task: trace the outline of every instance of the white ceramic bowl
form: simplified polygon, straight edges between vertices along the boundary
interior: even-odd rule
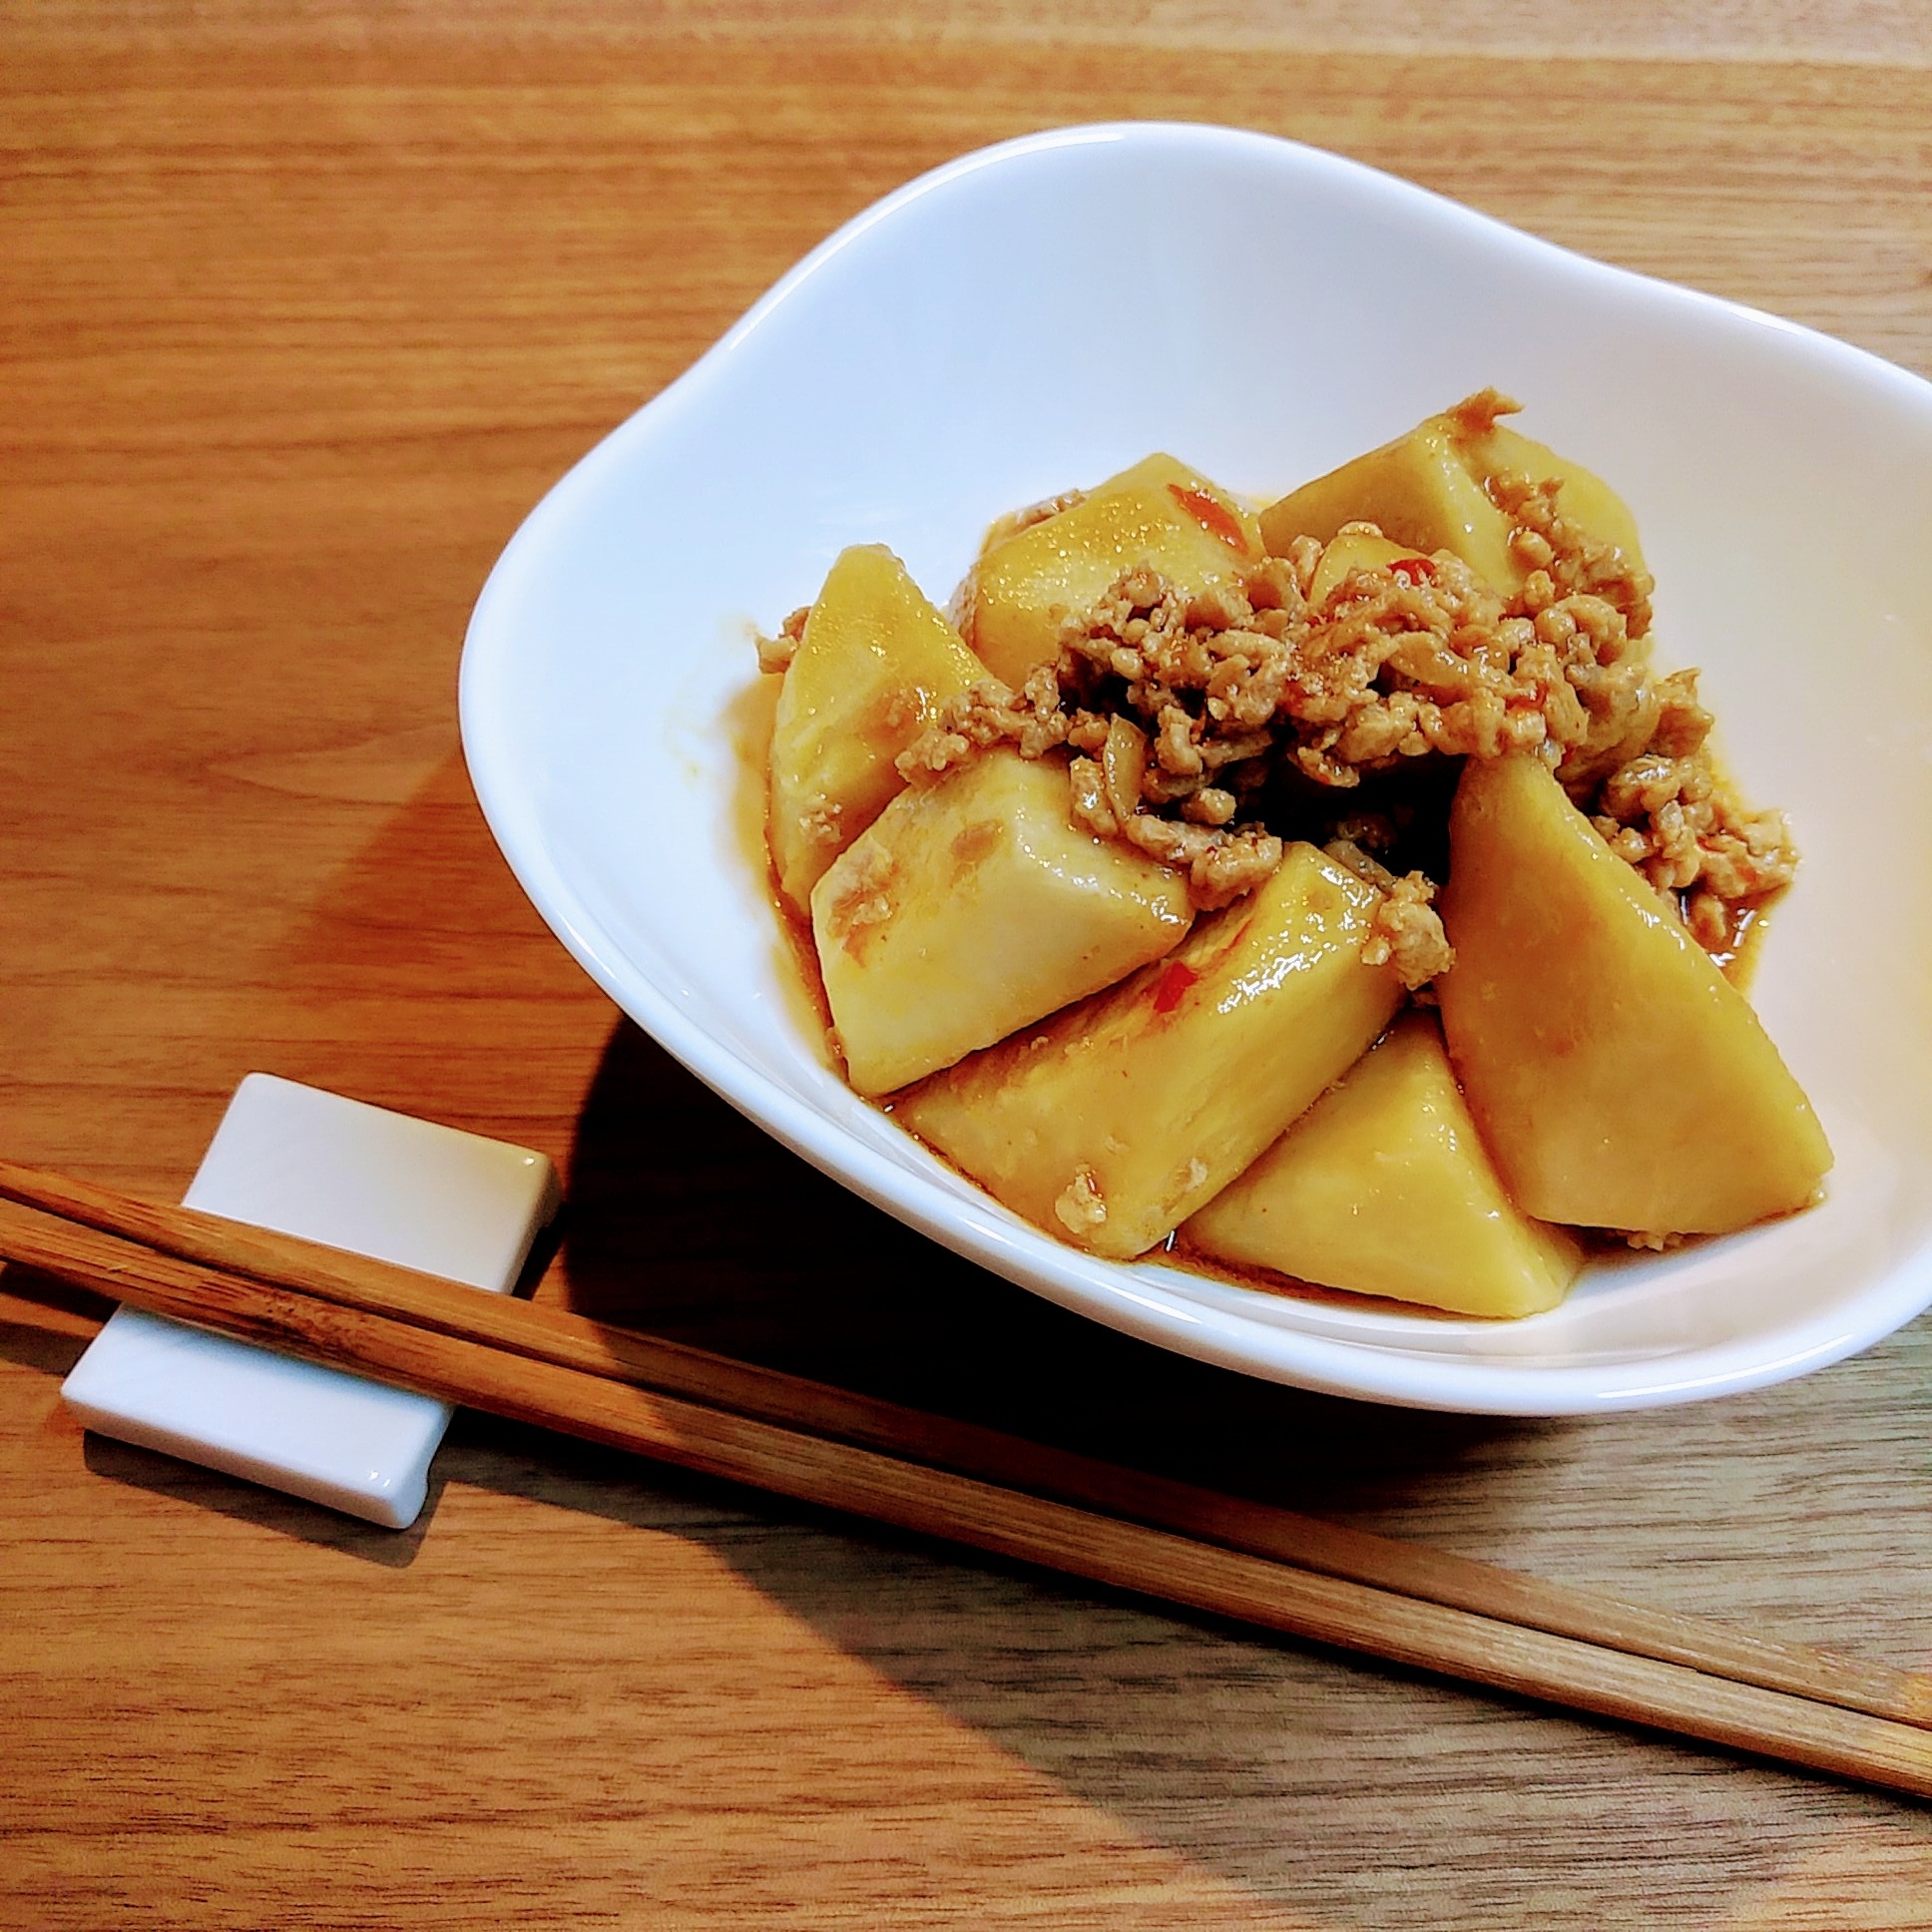
[[[1695,1399],[1793,1376],[1865,1346],[1932,1302],[1932,384],[1795,326],[1581,258],[1350,162],[1247,132],[1129,124],[1066,130],[974,154],[907,186],[849,224],[788,274],[700,363],[591,452],[534,511],[489,578],[468,634],[461,688],[464,746],[487,817],[521,883],[568,948],[623,1008],[696,1074],[804,1158],[934,1238],[1062,1304],[1166,1346],[1284,1383],[1404,1404],[1501,1413],[1584,1412]],[[741,779],[733,726],[756,675],[748,634],[811,598],[841,546],[883,540],[943,603],[994,515],[1167,448],[1234,489],[1266,499],[1492,381],[1528,404],[1522,427],[1609,477],[1636,509],[1656,576],[1660,657],[1702,666],[1726,750],[1750,796],[1791,811],[1806,865],[1774,919],[1752,996],[1818,1109],[1838,1155],[1826,1203],[1794,1219],[1659,1256],[1593,1265],[1563,1308],[1513,1325],[1451,1320],[1219,1285],[1154,1264],[1107,1264],[1041,1235],[954,1176],[842,1085],[786,983],[790,967],[730,808]]]

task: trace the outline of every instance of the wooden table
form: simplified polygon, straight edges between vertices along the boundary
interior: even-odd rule
[[[465,613],[495,552],[554,475],[689,362],[807,245],[896,182],[995,137],[1103,116],[1201,118],[1279,131],[1371,161],[1570,245],[1790,314],[1932,375],[1932,35],[1923,12],[1852,0],[1738,16],[1661,0],[1627,11],[1448,4],[1417,42],[1410,9],[1370,0],[1341,28],[1227,1],[1139,9],[1131,30],[1083,0],[1050,32],[1028,7],[511,6],[72,5],[8,10],[0,38],[6,456],[0,470],[0,1150],[142,1193],[178,1195],[239,1076],[258,1067],[548,1151],[569,1176],[570,1231],[539,1292],[670,1334],[1543,1573],[1924,1668],[1932,1661],[1932,1323],[1801,1383],[1683,1412],[1532,1424],[1384,1412],[1237,1380],[1098,1331],[944,1257],[802,1169],[698,1087],[584,981],[520,897],[478,817],[458,751],[452,689]],[[422,1522],[397,1536],[79,1432],[56,1389],[105,1310],[16,1270],[0,1286],[0,1921],[15,1927],[604,1926],[1920,1927],[1932,1924],[1932,1821],[1924,1807],[1183,1617],[472,1417],[458,1419]]]

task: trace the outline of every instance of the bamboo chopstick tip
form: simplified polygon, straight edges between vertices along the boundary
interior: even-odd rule
[[[1907,1721],[1932,1729],[1932,1675],[1920,1673],[1905,1676],[1900,1686],[1899,1700],[1899,1714]]]

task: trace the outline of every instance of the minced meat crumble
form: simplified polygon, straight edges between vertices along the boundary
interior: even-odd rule
[[[1266,878],[1281,861],[1284,836],[1310,837],[1385,891],[1367,952],[1416,990],[1450,967],[1454,956],[1431,903],[1441,859],[1394,869],[1418,814],[1407,793],[1461,759],[1527,751],[1546,759],[1616,853],[1636,868],[1711,954],[1732,952],[1749,909],[1792,879],[1797,856],[1781,813],[1748,810],[1712,763],[1694,670],[1660,677],[1649,666],[1652,578],[1565,516],[1558,483],[1504,473],[1485,486],[1512,526],[1510,549],[1526,576],[1515,596],[1502,597],[1447,550],[1350,573],[1317,604],[1308,597],[1323,545],[1303,537],[1250,572],[1244,584],[1187,600],[1153,568],[1133,568],[1062,627],[1056,659],[1035,668],[1019,692],[988,678],[952,701],[897,761],[908,782],[925,785],[992,744],[1012,744],[1026,757],[1069,756],[1075,817],[1099,836],[1122,840],[1185,873],[1199,908],[1224,906]],[[1516,405],[1486,390],[1452,412],[1475,434]]]

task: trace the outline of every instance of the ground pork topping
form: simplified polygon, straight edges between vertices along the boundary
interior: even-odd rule
[[[1075,818],[1098,836],[1121,840],[1186,873],[1197,906],[1220,907],[1264,880],[1280,862],[1284,833],[1326,845],[1385,894],[1368,951],[1416,989],[1453,963],[1426,870],[1394,871],[1369,853],[1398,844],[1403,827],[1350,799],[1453,773],[1456,760],[1525,751],[1544,757],[1613,847],[1682,913],[1691,933],[1713,953],[1730,949],[1750,906],[1791,879],[1796,855],[1780,814],[1749,811],[1719,777],[1704,743],[1711,722],[1696,700],[1694,671],[1661,678],[1649,666],[1652,579],[1620,550],[1596,541],[1563,511],[1559,482],[1493,475],[1485,488],[1512,523],[1511,552],[1527,573],[1520,591],[1505,599],[1450,551],[1351,572],[1315,605],[1309,598],[1324,545],[1300,537],[1237,584],[1190,598],[1151,567],[1128,569],[1095,604],[1065,621],[1054,660],[1037,668],[1019,692],[987,679],[949,703],[897,761],[910,784],[929,784],[993,744],[1069,759]],[[1452,411],[1462,432],[1478,437],[1515,404],[1487,390]],[[1350,813],[1387,835],[1351,837]],[[1058,501],[1021,514],[1023,524],[1053,513]]]
[[[1091,1233],[1107,1221],[1106,1203],[1093,1168],[1081,1163],[1067,1187],[1055,1201],[1054,1212],[1064,1225],[1077,1234]]]
[[[1511,552],[1528,572],[1521,599],[1532,615],[1563,598],[1588,594],[1620,613],[1632,640],[1647,638],[1651,629],[1654,580],[1615,547],[1594,540],[1559,510],[1560,482],[1506,473],[1487,479],[1487,495],[1512,521]]]
[[[1075,488],[1034,503],[996,519],[987,534],[983,547],[987,549],[1085,501],[1087,494],[1086,490]]]
[[[1363,950],[1363,960],[1370,965],[1392,964],[1405,987],[1415,992],[1453,965],[1455,955],[1432,903],[1437,887],[1419,870],[1398,877],[1349,836],[1338,836],[1323,846],[1326,854],[1380,889],[1383,895],[1373,918],[1371,936]]]
[[[1695,700],[1694,671],[1661,681],[1661,720],[1650,746],[1606,777],[1597,794],[1593,821],[1614,850],[1643,873],[1670,904],[1678,905],[1692,936],[1710,953],[1733,951],[1750,910],[1766,896],[1792,882],[1798,860],[1787,822],[1779,811],[1749,809],[1715,767],[1704,740],[1711,721]]]
[[[801,606],[790,613],[784,620],[776,637],[768,638],[759,633],[756,637],[757,662],[762,673],[781,674],[788,669],[803,635],[805,624],[810,614],[810,606]]]

